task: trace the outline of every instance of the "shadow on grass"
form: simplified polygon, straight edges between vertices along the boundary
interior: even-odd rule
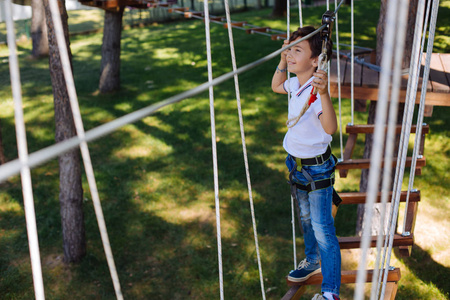
[[[396,255],[409,269],[414,275],[428,285],[434,285],[443,293],[445,297],[450,297],[450,286],[448,282],[450,275],[450,268],[444,266],[433,259],[428,252],[422,249],[422,248],[415,244],[412,249],[412,255],[409,257],[401,257],[398,253],[398,249],[396,249]],[[414,298],[416,291],[416,286],[403,286],[399,292],[400,293],[408,293]]]

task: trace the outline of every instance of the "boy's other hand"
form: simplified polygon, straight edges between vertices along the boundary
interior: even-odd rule
[[[317,71],[313,73],[314,79],[313,77],[312,86],[313,86],[317,89],[319,94],[321,95],[328,94],[328,77],[326,72],[322,70],[317,70]]]

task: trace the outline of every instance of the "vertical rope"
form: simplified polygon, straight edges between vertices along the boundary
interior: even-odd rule
[[[302,10],[302,0],[298,0],[299,12],[299,23],[300,27],[303,27],[303,23]]]
[[[383,284],[381,292],[383,294],[385,290],[387,281],[387,269],[388,269],[392,252],[392,248],[398,213],[401,189],[404,173],[404,168],[406,160],[408,146],[412,120],[414,111],[416,93],[418,84],[421,58],[420,47],[420,35],[422,32],[424,8],[425,0],[420,0],[416,17],[415,30],[410,67],[410,75],[407,88],[405,103],[405,109],[403,117],[402,132],[400,140],[395,182],[394,181],[393,197],[396,205],[392,208],[393,214],[390,225],[391,225],[389,235],[389,243],[385,265],[385,273],[383,279]],[[408,2],[402,5],[408,5]],[[412,168],[410,172],[414,172]]]
[[[354,122],[354,2],[355,1],[351,0],[351,123],[353,126]]]
[[[363,233],[361,241],[361,256],[358,268],[357,278],[354,299],[360,300],[364,298],[364,286],[367,275],[366,264],[367,266],[367,253],[370,242],[371,234],[370,232],[373,212],[373,207],[378,190],[379,180],[380,182],[381,163],[385,133],[385,123],[387,112],[388,93],[390,84],[390,78],[392,62],[392,56],[388,55],[394,47],[395,31],[386,31],[384,39],[383,56],[378,95],[377,112],[375,123],[374,139],[371,157],[371,167],[369,171],[369,182],[366,201],[366,207],[364,217],[364,222]],[[386,28],[397,28],[395,23],[396,21],[397,1],[389,1],[387,13]],[[391,101],[398,101],[398,99],[391,99]],[[393,89],[400,88],[392,86]]]
[[[254,237],[259,273],[262,298],[266,300],[265,293],[263,275],[259,248],[257,228],[256,224],[252,191],[252,187],[251,183],[246,144],[244,127],[244,123],[242,114],[240,92],[238,75],[236,73],[234,76],[235,89],[240,129],[244,160],[244,164],[245,168],[251,213]],[[228,0],[224,0],[226,15],[229,40],[231,56],[233,71],[236,72],[237,68],[233,37],[230,13],[229,4]]]
[[[215,205],[216,218],[217,238],[218,261],[219,271],[220,299],[223,300],[224,298],[223,276],[222,253],[221,233],[220,212],[219,190],[218,173],[217,153],[216,140],[215,118],[214,107],[214,99],[213,86],[209,86],[209,90],[210,110],[211,128],[212,150],[214,177]],[[207,52],[208,74],[208,82],[211,83],[213,79],[212,72],[211,46],[210,35],[210,21],[209,12],[208,1],[204,1],[205,27],[206,48]]]
[[[12,7],[11,0],[6,0],[4,3],[5,18],[7,30],[7,39],[9,51],[9,63],[12,91],[12,95],[14,100],[15,122],[19,159],[21,164],[20,174],[21,174],[22,191],[24,199],[24,207],[28,240],[35,295],[37,300],[43,300],[45,297],[41,266],[39,245],[33,195],[30,167],[28,165],[28,154],[26,133],[22,105],[22,100],[20,74],[16,48],[14,24],[12,17]]]
[[[381,247],[385,235],[387,231],[385,220],[386,220],[386,209],[388,196],[391,189],[392,175],[392,170],[391,166],[393,161],[395,140],[395,136],[398,107],[398,103],[401,81],[401,73],[407,21],[407,12],[408,4],[404,2],[400,2],[400,7],[398,13],[399,16],[397,21],[396,28],[398,28],[397,35],[395,38],[394,57],[394,63],[392,83],[393,87],[391,91],[388,122],[387,134],[385,150],[385,159],[382,178],[381,201],[381,218],[379,226],[380,232],[377,238],[376,249],[377,247],[377,254],[372,282],[371,298],[378,297],[380,277],[379,274],[380,265]],[[396,99],[396,101],[392,101],[392,99]],[[383,55],[390,55],[386,53]],[[393,221],[390,219],[389,223]]]
[[[102,241],[105,253],[117,299],[123,299],[119,279],[115,265],[102,209],[97,187],[93,168],[87,143],[85,140],[85,134],[80,111],[69,57],[66,45],[60,13],[58,6],[57,0],[50,0],[49,4],[52,16],[58,48],[60,53],[62,67],[67,88],[77,134],[81,141],[80,148],[87,177],[93,202]]]
[[[424,70],[422,78],[422,82],[420,102],[417,120],[416,133],[412,161],[410,176],[407,193],[404,216],[408,215],[407,214],[408,204],[409,204],[410,192],[413,188],[415,175],[414,171],[416,167],[417,159],[422,136],[422,129],[425,105],[425,100],[427,89],[427,85],[429,78],[430,66],[432,50],[433,46],[436,22],[436,19],[433,20],[431,20],[427,47],[425,65]],[[429,19],[430,11],[431,1],[427,1],[427,7],[423,32],[421,48],[420,53],[422,53],[426,36],[427,27]],[[403,222],[403,234],[405,234],[406,220],[406,216]],[[438,7],[436,11],[437,14]]]
[[[342,115],[341,94],[341,86],[340,65],[340,53],[339,36],[338,17],[338,13],[336,13],[335,18],[336,43],[337,55],[337,72],[338,92],[339,120],[340,134],[339,132],[340,138],[340,153],[341,155],[340,160],[343,161],[343,136]],[[337,7],[337,0],[335,0],[335,7]],[[329,70],[332,68],[328,68]]]

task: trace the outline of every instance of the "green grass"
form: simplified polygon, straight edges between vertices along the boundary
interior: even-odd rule
[[[125,299],[217,299],[219,294],[209,104],[207,92],[168,107],[152,115],[89,144],[109,235]],[[76,36],[71,39],[75,80],[84,123],[87,130],[191,88],[207,81],[204,30],[202,21],[190,21],[126,30],[122,34],[121,92],[111,95],[97,95],[102,33]],[[287,290],[284,277],[292,267],[292,251],[289,188],[285,181],[284,153],[281,144],[285,132],[286,98],[271,92],[270,83],[276,60],[243,74],[239,78],[263,269],[268,299],[279,299]],[[433,117],[425,120],[432,127],[425,146],[427,165],[414,184],[423,193],[415,229],[416,244],[411,257],[404,259],[394,255],[391,264],[402,269],[397,299],[449,299],[450,240],[445,233],[450,226],[448,211],[450,204],[447,171],[449,167],[449,107],[435,107]],[[227,299],[261,299],[260,291],[234,92],[234,86],[231,81],[214,88],[219,171],[225,295]],[[58,193],[58,164],[54,159],[32,170],[32,177],[44,280],[47,299],[114,299],[114,292],[101,243],[88,186],[84,178],[85,216],[88,254],[79,265],[63,265]],[[30,299],[34,296],[19,175],[0,185],[0,299]],[[27,61],[31,46],[28,41],[18,45],[29,153],[54,143],[53,101],[47,59]],[[0,47],[0,115],[5,153],[10,161],[17,157],[13,112],[6,48]],[[234,31],[237,65],[241,66],[280,48],[280,44],[267,38]],[[231,70],[227,32],[221,26],[211,25],[214,77]],[[372,47],[374,42],[377,5],[375,0],[354,3],[361,18],[371,25],[358,34],[357,44]],[[340,207],[336,220],[338,236],[354,235],[356,212],[354,206]],[[285,20],[269,18],[270,10],[238,14],[232,18],[283,29]],[[360,172],[350,171],[348,179],[337,179],[338,191],[358,191]],[[356,268],[357,252],[342,251],[344,269]],[[309,23],[317,22],[324,7],[304,9]],[[343,125],[350,121],[350,101],[343,100]],[[342,299],[351,299],[354,286],[342,286]],[[355,113],[356,123],[365,123],[366,113]],[[340,153],[337,133],[332,144],[335,153]],[[304,299],[319,291],[319,287],[310,287]],[[362,155],[363,139],[355,151],[356,158]],[[300,236],[297,240],[299,256],[303,249],[303,241]],[[448,28],[448,24],[441,22],[440,26]],[[446,8],[448,0],[440,4]]]

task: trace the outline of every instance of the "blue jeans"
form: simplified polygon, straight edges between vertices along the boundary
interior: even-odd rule
[[[300,219],[303,230],[305,249],[305,253],[307,261],[314,263],[321,261],[323,279],[322,284],[322,292],[330,292],[338,295],[341,282],[341,257],[339,243],[335,233],[334,220],[332,216],[332,204],[333,186],[326,188],[307,192],[296,188],[296,194],[300,212]],[[306,172],[310,174],[314,181],[329,178],[334,175],[335,159],[331,157],[321,165],[303,166]],[[293,172],[293,181],[305,185],[309,182],[299,170]],[[286,159],[286,164],[290,172],[295,166],[295,159],[289,154]]]

